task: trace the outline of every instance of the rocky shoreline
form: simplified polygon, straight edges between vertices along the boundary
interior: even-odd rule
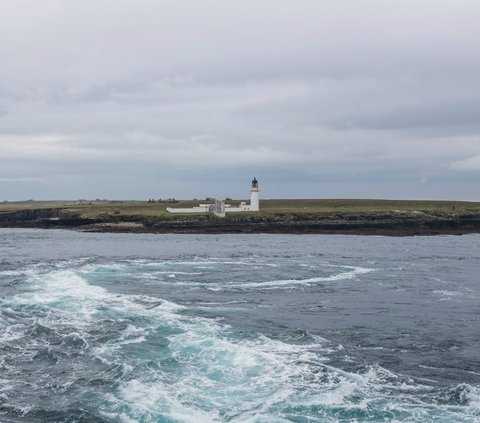
[[[66,214],[60,209],[38,209],[0,213],[0,228],[52,228],[73,229],[92,232],[143,233],[179,233],[202,234],[256,233],[297,234],[339,234],[401,236],[480,233],[480,214],[454,216],[425,214],[417,212],[329,214],[286,213],[270,215],[232,215],[225,218],[219,218],[207,214],[193,217],[181,216],[164,217],[111,215],[103,217],[91,218]]]

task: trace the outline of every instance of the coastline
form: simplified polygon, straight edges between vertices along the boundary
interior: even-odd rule
[[[270,216],[238,215],[219,218],[209,215],[160,217],[144,216],[125,216],[87,217],[63,215],[56,209],[37,209],[39,210],[18,211],[0,214],[0,228],[16,228],[69,229],[100,233],[159,233],[212,234],[254,233],[291,234],[333,234],[356,235],[409,236],[420,235],[457,235],[473,233],[480,233],[480,214],[474,214],[454,216],[436,216],[414,213],[373,213],[351,214],[314,214],[286,213]]]

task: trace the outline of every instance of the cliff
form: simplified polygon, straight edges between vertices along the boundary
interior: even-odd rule
[[[101,214],[91,217],[85,216],[80,213],[60,208],[42,208],[38,209],[18,210],[0,212],[0,227],[47,228],[67,228],[98,232],[151,233],[280,233],[303,234],[351,234],[399,236],[480,233],[480,213],[453,215],[397,211],[380,213],[376,212],[348,213],[304,213],[292,212],[269,214],[232,214],[222,219],[209,215],[197,215],[193,216],[179,215],[162,216]]]

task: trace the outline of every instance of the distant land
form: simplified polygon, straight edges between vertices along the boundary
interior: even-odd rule
[[[0,202],[0,227],[31,228],[58,228],[97,232],[150,233],[281,233],[304,234],[348,234],[401,236],[480,233],[480,202],[448,201],[368,200],[336,199],[270,199],[260,200],[260,212],[246,212],[231,214],[222,219],[210,214],[171,214],[166,211],[167,207],[191,207],[205,200],[178,200],[169,199],[153,201],[113,201],[101,200]],[[233,206],[241,200],[228,200]]]

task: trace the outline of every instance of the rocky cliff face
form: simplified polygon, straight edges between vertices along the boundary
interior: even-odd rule
[[[82,218],[79,214],[70,213],[60,209],[54,209],[46,208],[44,209],[35,209],[21,210],[10,212],[4,212],[0,213],[0,227],[54,227],[64,227],[81,226],[95,223],[95,219]]]
[[[268,216],[230,215],[223,219],[208,215],[194,218],[183,216],[165,218],[141,216],[106,216],[95,218],[86,218],[58,209],[39,209],[37,210],[23,210],[12,212],[4,212],[0,214],[0,227],[71,228],[99,232],[168,233],[284,233],[305,234],[309,233],[338,234],[386,235],[395,236],[449,234],[480,233],[480,215],[448,216],[437,216],[420,213],[360,214],[333,214],[327,215],[287,213]]]

